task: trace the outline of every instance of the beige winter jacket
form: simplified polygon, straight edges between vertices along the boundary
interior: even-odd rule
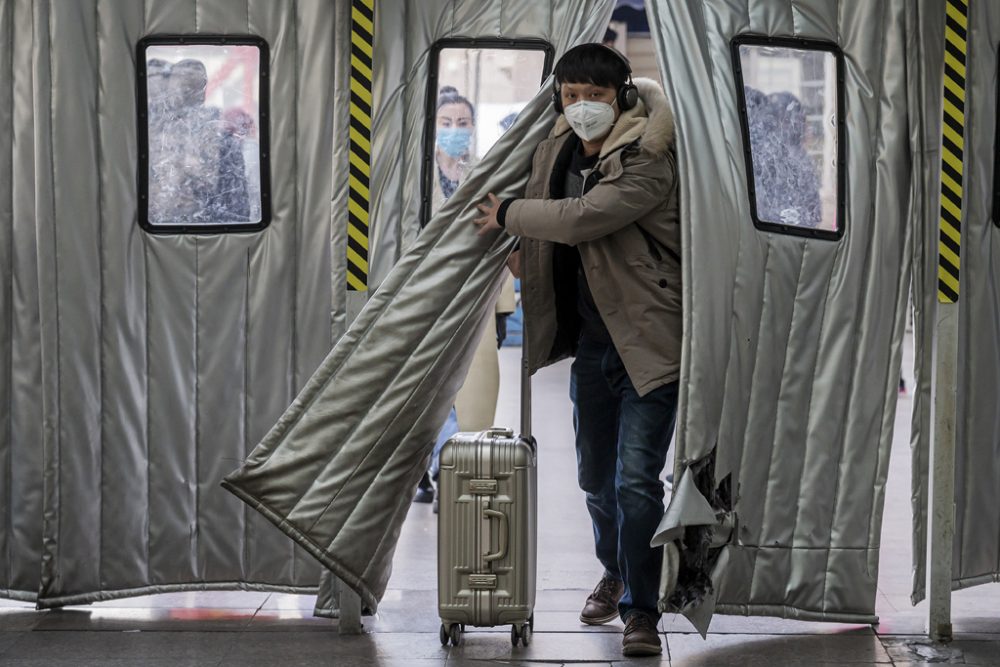
[[[531,372],[573,353],[573,349],[555,349],[557,326],[553,263],[554,242],[576,246],[595,303],[639,395],[678,379],[682,330],[682,306],[679,215],[673,116],[663,92],[655,82],[640,79],[635,81],[640,93],[640,104],[620,116],[602,148],[592,179],[598,179],[581,198],[550,199],[550,181],[556,160],[572,130],[563,116],[558,118],[551,135],[537,147],[524,197],[507,204],[503,222],[509,234],[521,236],[522,296]]]

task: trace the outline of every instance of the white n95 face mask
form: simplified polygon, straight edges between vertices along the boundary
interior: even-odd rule
[[[614,110],[611,105],[603,102],[579,101],[565,108],[564,114],[574,132],[585,141],[594,141],[607,136],[614,124]]]

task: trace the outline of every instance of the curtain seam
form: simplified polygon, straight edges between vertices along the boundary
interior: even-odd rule
[[[151,477],[151,432],[149,380],[150,358],[150,339],[149,332],[150,312],[149,245],[145,236],[141,234],[143,253],[144,310],[144,324],[145,370],[144,374],[145,386],[145,413],[146,483],[145,488],[146,492],[145,551],[146,581],[152,584],[152,573],[150,553],[151,527],[151,501],[150,497]],[[142,0],[142,35],[148,31],[148,0]],[[134,63],[134,67],[138,68],[138,63]]]
[[[244,364],[243,383],[243,425],[244,429],[243,446],[243,458],[247,456],[250,450],[249,398],[250,376],[250,305],[251,265],[251,250],[248,246],[246,253],[246,285],[244,297]],[[249,580],[251,568],[250,537],[250,506],[244,503],[243,508],[244,521],[243,528],[243,563],[242,572],[244,580]]]
[[[795,281],[795,295],[792,299],[792,311],[788,321],[788,343],[785,349],[785,361],[781,371],[782,385],[778,390],[778,403],[781,403],[781,395],[784,388],[785,370],[788,366],[788,356],[792,349],[792,333],[795,329],[795,317],[800,309],[798,296],[803,285],[802,277],[806,267],[806,257],[809,253],[809,240],[802,245],[802,255],[799,261],[799,274]],[[808,448],[802,448],[802,465],[796,478],[799,485],[798,498],[795,505],[795,517],[792,521],[789,546],[795,549],[795,532],[798,527],[800,502],[802,498],[802,473],[805,469],[808,452]],[[814,379],[809,384],[809,400],[806,405],[806,413],[805,426],[806,436],[804,440],[808,443],[809,423],[809,415],[812,411],[813,391],[816,387],[815,378],[815,370],[816,360],[819,356],[819,341],[813,341],[813,346],[816,350],[816,355],[813,359]],[[776,414],[774,427],[776,435],[778,430],[778,421]],[[788,598],[788,586],[790,582],[786,582],[785,597]],[[820,317],[826,316],[825,304]],[[822,331],[822,320],[819,327]],[[767,499],[765,495],[765,504]]]
[[[51,4],[46,4],[48,54],[47,58],[48,74],[48,104],[49,108],[48,141],[48,154],[50,183],[52,239],[53,249],[53,275],[55,290],[55,341],[56,345],[55,364],[56,370],[55,407],[56,416],[54,423],[55,476],[56,480],[54,492],[56,497],[55,525],[57,536],[60,531],[62,520],[60,503],[61,497],[61,473],[60,456],[62,425],[61,402],[61,357],[62,351],[59,300],[59,259],[58,226],[55,221],[57,199],[56,192],[56,168],[54,156],[54,138],[55,110],[53,102],[54,88],[52,59],[53,47],[53,13]],[[55,539],[55,558],[56,568],[61,562],[61,539]]]
[[[105,499],[104,487],[105,479],[105,424],[106,412],[105,408],[106,370],[105,341],[106,311],[105,305],[104,216],[104,176],[106,172],[104,168],[103,136],[101,131],[102,75],[100,0],[94,0],[96,65],[97,64],[95,102],[96,110],[95,119],[97,162],[98,259],[99,263],[98,281],[99,303],[99,413],[100,481],[98,489],[100,498],[100,526],[98,532],[98,588],[104,589],[104,535],[105,523],[104,519]]]
[[[199,263],[200,245],[199,236],[195,236],[193,240],[195,252],[195,307],[194,330],[194,474],[194,553],[193,571],[196,578],[204,576],[201,554],[200,526],[201,504],[201,479],[200,452],[202,443],[200,426],[201,412],[200,407],[201,392],[200,381],[201,377],[200,332],[201,327],[200,298],[200,267]]]
[[[757,385],[753,379],[756,374],[760,358],[759,349],[762,336],[762,329],[764,325],[764,309],[763,300],[768,284],[768,274],[767,267],[772,245],[768,236],[768,241],[765,247],[765,256],[763,262],[764,273],[761,288],[761,316],[757,328],[756,348],[753,360],[753,366],[750,371],[750,389],[745,403],[747,414],[743,424],[743,449],[745,454],[746,437],[745,433],[750,421],[749,411],[756,393],[754,390]],[[757,557],[755,553],[748,577],[748,596],[752,599],[754,575],[757,569]],[[762,537],[764,527],[763,522],[765,507],[761,505],[761,523],[759,528],[758,539]],[[744,455],[741,459],[740,470],[740,479],[743,479],[743,464],[746,459]],[[769,474],[773,459],[773,441],[768,465]],[[737,499],[734,509],[739,504]],[[727,368],[731,360],[731,355],[727,365]],[[733,320],[737,319],[734,312]],[[752,173],[747,176],[752,177]]]
[[[292,25],[294,30],[293,51],[294,80],[293,109],[293,140],[292,144],[293,154],[294,176],[292,234],[292,287],[291,310],[291,394],[294,398],[299,393],[298,360],[298,289],[300,226],[299,211],[300,182],[299,177],[299,117],[300,107],[299,102],[300,88],[300,59],[302,52],[299,41],[300,37],[299,29],[300,5],[298,0],[294,0],[292,7]],[[295,582],[299,555],[295,542],[291,541],[292,558],[291,565],[291,579]]]
[[[13,549],[10,537],[13,521],[13,491],[12,487],[13,473],[13,436],[14,432],[13,421],[13,371],[14,291],[13,265],[14,247],[14,217],[13,213],[14,191],[14,156],[13,141],[15,129],[15,105],[14,62],[15,58],[14,39],[14,27],[15,15],[13,3],[6,3],[8,18],[7,42],[9,49],[10,101],[10,127],[11,147],[9,163],[10,194],[9,209],[11,214],[10,221],[10,240],[11,278],[9,286],[8,353],[9,357],[8,366],[10,376],[8,378],[8,453],[6,471],[6,480],[8,492],[7,503],[7,524],[8,538],[6,542],[7,555],[6,559],[7,569],[6,586],[12,589],[13,577]]]
[[[244,300],[243,336],[244,340],[243,364],[244,368],[243,377],[242,405],[243,411],[243,442],[242,455],[244,459],[250,450],[249,398],[250,375],[250,317],[251,263],[252,251],[249,245],[246,250],[246,278]],[[243,503],[243,543],[242,553],[243,561],[241,568],[242,578],[247,582],[250,578],[250,564],[251,560],[250,547],[250,507]],[[245,0],[247,34],[253,34],[250,13],[250,0]],[[265,64],[270,71],[270,62]],[[269,113],[267,120],[269,124],[271,116]],[[270,86],[270,76],[266,85]]]
[[[871,249],[877,226],[875,222],[880,180],[877,175],[877,166],[882,160],[885,143],[880,131],[883,119],[883,99],[885,92],[885,71],[887,52],[887,40],[883,40],[878,66],[873,71],[877,74],[878,94],[875,98],[877,105],[875,121],[869,133],[869,145],[874,147],[873,158],[868,169],[871,186],[871,203],[867,211],[869,241],[864,247]],[[841,492],[841,470],[848,445],[847,440],[847,429],[845,428],[838,439],[841,443],[837,466],[837,475],[830,522],[827,534],[832,537],[838,514],[838,502]],[[849,386],[846,396],[851,397],[859,372],[857,366],[859,346],[855,346],[851,359]],[[827,595],[829,580],[829,551],[824,568],[822,604],[824,613],[827,609]],[[870,249],[864,256],[864,265],[860,275],[868,278],[873,253]],[[883,3],[880,20],[881,34],[887,25],[886,12],[886,5]],[[860,323],[855,328],[854,337],[859,339]],[[850,398],[845,406],[845,413],[850,411]],[[840,3],[837,8],[842,9],[844,3]],[[864,283],[859,290],[864,293]],[[841,25],[837,26],[840,34]],[[845,219],[845,236],[847,232]],[[848,56],[844,54],[845,61]]]

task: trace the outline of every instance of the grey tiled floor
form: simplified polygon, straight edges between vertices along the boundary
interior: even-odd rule
[[[0,601],[0,666],[27,666],[148,665],[153,666],[220,665],[246,667],[262,665],[373,665],[419,667],[434,665],[520,665],[531,663],[607,665],[620,662],[621,623],[595,628],[582,626],[577,619],[580,606],[600,572],[593,555],[590,525],[576,482],[567,386],[568,365],[563,364],[542,372],[535,382],[536,434],[540,443],[540,518],[539,579],[535,639],[530,647],[512,649],[507,628],[469,632],[463,646],[446,650],[438,644],[435,605],[435,521],[428,505],[413,505],[397,550],[392,580],[377,617],[365,619],[366,635],[345,637],[337,634],[335,621],[312,617],[313,597],[280,594],[229,592],[164,594],[38,613],[28,604]],[[684,618],[665,617],[661,623],[666,647],[663,657],[631,661],[640,664],[765,666],[951,663],[1000,666],[1000,585],[989,585],[956,592],[953,601],[956,642],[939,648],[922,640],[927,605],[910,606],[909,413],[912,399],[905,395],[900,401],[886,502],[876,627],[752,617],[716,616],[706,641],[696,634]],[[503,379],[497,422],[517,424],[517,350],[503,350]]]

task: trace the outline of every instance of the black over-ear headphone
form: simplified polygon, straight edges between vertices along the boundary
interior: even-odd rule
[[[565,53],[562,58],[566,57],[575,51],[585,47],[599,46],[611,53],[624,64],[628,80],[618,88],[616,97],[619,108],[622,112],[632,109],[637,105],[639,98],[638,90],[632,80],[632,71],[628,59],[616,50],[603,44],[587,43],[574,47]],[[563,113],[563,107],[561,99],[560,83],[554,79],[553,104],[557,113]]]

